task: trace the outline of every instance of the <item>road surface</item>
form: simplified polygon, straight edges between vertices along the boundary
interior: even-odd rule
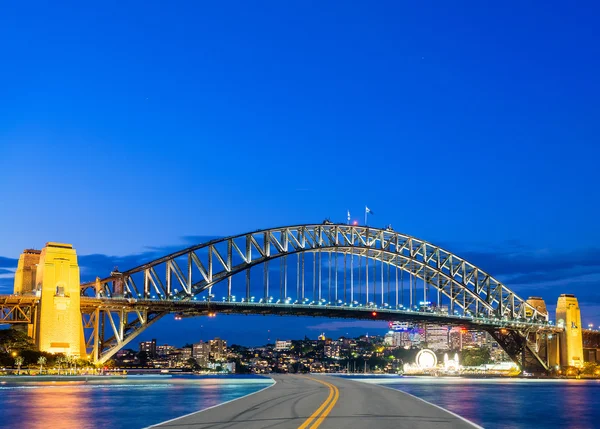
[[[261,429],[270,428],[293,429],[362,429],[415,428],[419,429],[438,428],[473,428],[477,426],[449,412],[402,392],[371,384],[336,377],[315,375],[273,375],[276,384],[259,392],[222,405],[153,426],[154,428],[185,429]]]

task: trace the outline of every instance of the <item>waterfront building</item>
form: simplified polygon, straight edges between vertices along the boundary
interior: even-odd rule
[[[142,352],[146,352],[149,356],[154,357],[156,356],[157,347],[156,344],[156,339],[152,339],[151,341],[140,342],[139,347],[140,345],[139,351]]]
[[[192,348],[188,347],[184,347],[180,349],[179,350],[179,361],[184,363],[192,357]]]
[[[226,359],[227,355],[227,342],[217,337],[209,341],[210,347],[210,351],[211,359],[217,361]]]
[[[166,357],[173,353],[175,349],[174,346],[168,345],[169,344],[165,344],[163,345],[157,345],[156,348],[156,354],[161,357]]]
[[[205,343],[201,341],[193,345],[192,350],[192,356],[201,367],[207,367],[210,360],[211,346],[209,343]]]

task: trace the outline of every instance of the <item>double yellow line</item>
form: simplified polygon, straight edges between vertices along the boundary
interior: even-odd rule
[[[329,387],[329,394],[327,398],[320,406],[298,429],[315,429],[319,427],[323,421],[328,415],[338,400],[339,396],[339,392],[338,388],[334,385],[325,381],[320,380],[310,377],[306,377],[309,379],[316,382],[320,383]]]

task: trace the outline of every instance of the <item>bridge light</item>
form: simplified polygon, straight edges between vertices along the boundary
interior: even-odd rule
[[[377,316],[377,312],[373,311],[372,314],[373,317],[376,317]]]

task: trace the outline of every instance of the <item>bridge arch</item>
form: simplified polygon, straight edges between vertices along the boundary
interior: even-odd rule
[[[394,267],[420,280],[425,288],[431,288],[437,292],[438,300],[446,299],[451,311],[460,310],[464,314],[492,316],[511,320],[530,318],[547,321],[548,315],[540,312],[491,275],[460,257],[432,243],[388,229],[326,223],[272,228],[214,240],[184,249],[127,271],[114,273],[108,278],[82,284],[82,293],[89,295],[92,290],[97,297],[121,297],[168,300],[191,300],[221,283],[227,283],[218,290],[228,297],[233,296],[232,277],[243,272],[247,273],[246,298],[250,298],[249,273],[253,267],[264,265],[267,276],[270,262],[295,256],[304,262],[304,254],[313,254],[313,264],[317,254],[325,253],[349,256],[377,264]],[[377,292],[370,289],[367,281],[363,305],[376,301]],[[379,296],[379,304],[398,307],[398,300],[384,303],[383,291]],[[373,301],[368,296],[373,292]],[[305,270],[302,265],[302,278]],[[363,287],[359,284],[350,287]],[[312,295],[313,302],[318,298]],[[304,294],[298,298],[306,299]]]

